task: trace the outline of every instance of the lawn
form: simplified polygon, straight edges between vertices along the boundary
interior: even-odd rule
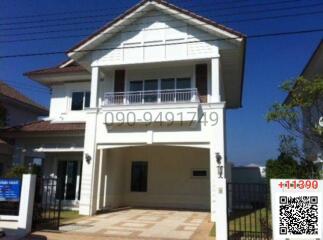
[[[243,231],[260,232],[262,227],[260,222],[259,220],[261,215],[261,218],[266,219],[266,209],[264,208],[258,210],[234,219],[230,220],[230,224],[229,229],[232,230],[239,231]],[[269,210],[268,217],[268,224],[271,229],[272,224],[271,221],[271,213]],[[215,236],[215,226],[214,224],[210,232],[210,236]]]
[[[62,210],[61,213],[60,217],[61,217],[60,219],[61,223],[71,222],[72,221],[79,218],[84,217],[78,214],[80,213],[77,211],[66,210]]]

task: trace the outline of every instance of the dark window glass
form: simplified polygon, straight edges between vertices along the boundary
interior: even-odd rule
[[[148,166],[147,162],[139,161],[137,162],[132,162],[131,177],[131,191],[134,192],[147,192],[147,176]]]
[[[156,80],[146,80],[145,82],[144,89],[146,92],[145,91],[145,96],[144,98],[145,102],[157,102],[157,94],[156,90],[158,90],[158,81]]]
[[[76,198],[76,184],[77,174],[78,162],[76,161],[58,161],[57,170],[57,174],[58,180],[57,185],[56,198],[58,198],[64,200],[75,200]]]
[[[130,91],[142,91],[143,89],[143,81],[131,81],[130,84]]]
[[[128,97],[130,103],[138,103],[142,102],[142,94],[137,92],[143,90],[143,81],[131,81],[130,84],[130,88],[129,88],[131,92],[136,91],[136,93],[130,93]]]
[[[77,161],[69,161],[67,162],[66,175],[67,179],[66,186],[66,195],[65,199],[68,200],[75,200],[76,196],[76,188],[77,170]]]
[[[85,102],[84,107],[89,107],[90,105],[90,92],[88,91],[86,92],[85,93]]]
[[[191,88],[191,79],[189,78],[178,78],[177,80],[177,84],[176,88],[179,89],[184,89]]]
[[[207,175],[207,171],[205,170],[193,170],[192,174],[194,178],[195,177],[206,177]]]
[[[175,79],[173,78],[170,78],[166,79],[161,79],[161,89],[164,90],[168,90],[175,89]]]
[[[179,101],[188,101],[190,100],[192,96],[191,95],[191,91],[188,89],[191,88],[191,79],[189,78],[178,78],[176,87],[178,90],[176,92],[176,100]]]
[[[175,91],[173,91],[175,88],[175,79],[173,78],[170,78],[166,79],[161,79],[161,90],[166,90],[162,92],[161,97],[161,101],[164,102],[173,102],[175,98]]]
[[[74,110],[83,110],[83,99],[84,93],[82,92],[73,92],[72,95],[72,105],[71,109]]]

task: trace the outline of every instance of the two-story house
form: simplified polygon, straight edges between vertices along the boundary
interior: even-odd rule
[[[1,128],[11,127],[16,125],[21,124],[35,120],[40,117],[48,115],[48,110],[42,106],[38,104],[15,89],[3,81],[0,81],[0,96],[1,120],[2,124]],[[11,144],[0,138],[0,176],[4,175],[6,171],[11,165],[12,153],[13,153]]]
[[[100,210],[125,206],[178,208],[211,210],[213,221],[217,194],[215,187],[218,178],[226,178],[226,109],[241,108],[245,50],[245,35],[164,1],[151,0],[141,2],[66,52],[69,59],[58,66],[26,73],[28,77],[50,87],[52,91],[49,116],[47,120],[35,122],[7,130],[7,136],[16,138],[16,162],[23,161],[25,157],[43,158],[43,174],[57,176],[64,179],[64,195],[65,203],[79,209],[80,214],[91,215]]]

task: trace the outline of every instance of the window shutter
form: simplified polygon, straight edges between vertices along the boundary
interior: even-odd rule
[[[124,92],[125,86],[125,70],[115,70],[115,75],[114,88],[114,92]]]
[[[199,97],[201,102],[207,102],[207,64],[197,64],[195,68],[196,78],[196,86],[198,91]]]

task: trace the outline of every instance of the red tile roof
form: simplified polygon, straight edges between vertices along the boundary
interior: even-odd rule
[[[15,89],[9,86],[9,85],[2,81],[0,81],[0,97],[1,95],[14,100],[28,105],[31,106],[41,112],[41,114],[48,114],[48,110],[44,107],[37,103],[36,103],[32,100],[21,93]]]
[[[12,127],[6,128],[2,130],[2,133],[17,133],[21,132],[28,133],[36,133],[47,132],[45,133],[52,132],[84,132],[85,130],[85,123],[52,123],[49,121],[40,120],[42,121],[36,121]]]

